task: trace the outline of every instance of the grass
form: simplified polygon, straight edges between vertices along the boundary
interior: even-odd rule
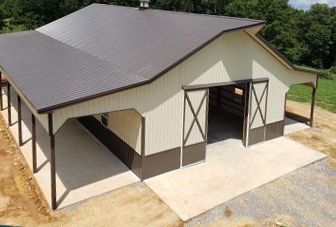
[[[332,112],[336,112],[336,75],[335,75],[331,78],[333,79],[320,78],[319,80],[316,98],[316,104],[321,107]],[[310,87],[302,85],[293,85],[290,89],[288,95],[288,99],[300,102],[310,102],[311,100],[312,89]]]

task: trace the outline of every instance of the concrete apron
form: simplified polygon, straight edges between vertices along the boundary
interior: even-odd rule
[[[58,208],[64,207],[103,193],[140,181],[138,177],[123,164],[112,152],[107,149],[97,140],[75,119],[69,119],[56,134],[56,177]],[[50,155],[49,146],[49,138],[47,133],[40,123],[36,119],[37,149],[37,164],[38,172],[34,175],[49,205],[51,204],[50,193],[50,167],[48,159]],[[22,100],[22,129],[24,146],[21,146],[21,150],[30,168],[32,169],[32,154],[31,131],[31,113]],[[10,129],[18,145],[17,100],[17,96],[14,90],[11,88],[12,109],[12,125]],[[2,113],[8,125],[7,98],[5,92],[3,97],[5,110]]]
[[[326,156],[288,138],[283,137],[247,148],[243,147],[240,140],[234,139],[230,139],[207,146],[207,159],[205,163],[170,172],[144,181],[153,191],[157,193],[164,202],[168,204],[173,211],[177,213],[183,221],[187,221],[221,204],[253,189],[276,179],[292,171],[321,159]]]
[[[299,122],[292,119],[286,117],[285,120],[284,135],[289,135],[289,134],[304,130],[310,128],[310,126],[304,123]]]

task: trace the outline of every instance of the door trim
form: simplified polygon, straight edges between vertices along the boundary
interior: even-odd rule
[[[188,91],[195,90],[199,90],[208,89],[214,87],[226,86],[231,85],[235,85],[249,83],[260,83],[264,82],[269,81],[269,78],[266,77],[262,78],[248,79],[232,81],[216,83],[203,84],[195,85],[184,85],[183,84],[182,89]]]

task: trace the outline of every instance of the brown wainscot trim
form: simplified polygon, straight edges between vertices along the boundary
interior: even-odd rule
[[[146,156],[144,156],[142,169],[143,179],[146,179],[154,176],[180,168],[180,157],[181,149],[182,148],[179,147],[171,149],[165,151],[150,155]]]
[[[139,154],[132,148],[115,134],[110,130],[101,125],[97,119],[92,116],[88,116],[86,117],[82,117],[78,119],[91,133],[94,136],[114,154],[130,169],[141,179],[141,155]]]
[[[249,130],[248,142],[248,146],[254,145],[259,143],[264,142],[265,131],[265,127],[268,127],[266,126],[263,126],[255,128]]]
[[[249,134],[249,141],[248,146],[252,145],[266,141],[283,136],[284,134],[284,128],[285,122],[286,121],[282,120],[281,121],[270,123],[265,126],[257,127],[259,128],[250,129]],[[264,130],[266,126],[265,134],[264,135]]]
[[[280,137],[284,135],[284,131],[285,121],[283,120],[281,121],[280,121],[272,123],[266,125],[266,141]]]
[[[206,159],[206,142],[203,142],[199,143],[186,146],[183,149],[182,166],[187,166],[198,162],[203,161]]]

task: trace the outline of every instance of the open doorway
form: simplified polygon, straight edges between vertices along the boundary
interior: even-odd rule
[[[313,126],[314,114],[315,101],[316,95],[316,88],[313,84],[307,83],[309,84],[295,84],[290,87],[289,91],[286,95],[285,100],[285,122],[284,135],[288,135],[292,133],[306,129]],[[310,103],[310,105],[306,105],[305,103]]]
[[[229,139],[234,139],[243,140],[244,136],[244,130],[245,116],[247,105],[248,99],[247,101],[248,84],[240,84],[238,85],[230,85],[210,88],[209,104],[208,127],[208,144],[214,143]]]

